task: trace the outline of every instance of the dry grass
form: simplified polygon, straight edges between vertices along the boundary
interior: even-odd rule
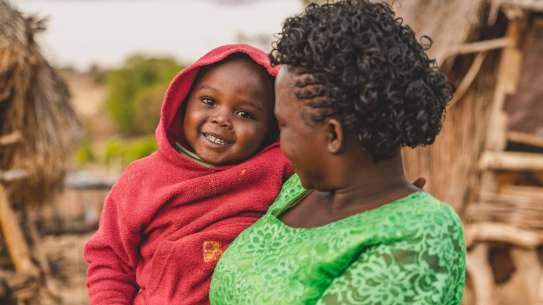
[[[419,36],[424,35],[431,37],[434,43],[428,54],[433,58],[436,58],[438,64],[441,64],[449,54],[450,50],[459,45],[465,43],[469,35],[480,22],[479,15],[481,8],[485,4],[486,0],[466,0],[444,1],[422,0],[387,0],[392,6],[397,15],[402,17],[405,21]]]
[[[26,17],[11,8],[6,1],[0,0],[0,134],[6,134],[19,130],[23,137],[22,141],[16,144],[2,147],[0,153],[0,170],[22,169],[30,173],[30,178],[20,181],[10,183],[6,185],[14,202],[40,203],[52,195],[62,184],[71,148],[78,135],[80,124],[69,102],[69,92],[64,82],[43,57],[35,40],[35,35],[44,28],[44,21],[31,17]]]

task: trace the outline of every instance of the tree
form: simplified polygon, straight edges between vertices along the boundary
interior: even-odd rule
[[[106,76],[106,85],[108,89],[108,94],[106,100],[106,108],[112,119],[116,127],[122,132],[129,135],[139,135],[152,133],[158,122],[161,104],[163,95],[170,81],[182,68],[173,58],[152,58],[139,55],[128,57],[123,67],[109,72]]]

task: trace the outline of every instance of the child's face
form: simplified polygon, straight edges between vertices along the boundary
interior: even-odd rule
[[[273,124],[273,85],[268,76],[256,64],[245,58],[234,58],[218,65],[209,70],[195,83],[187,101],[187,106],[184,119],[184,132],[186,140],[196,154],[206,162],[217,165],[240,163],[253,155],[261,148],[268,136]]]

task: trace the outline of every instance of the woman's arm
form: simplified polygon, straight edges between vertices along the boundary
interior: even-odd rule
[[[452,224],[440,226],[443,232],[432,230],[425,232],[418,232],[413,239],[375,246],[364,252],[340,277],[336,278],[321,297],[317,305],[457,305],[461,303],[464,285],[465,267],[465,249],[462,230],[461,226]]]

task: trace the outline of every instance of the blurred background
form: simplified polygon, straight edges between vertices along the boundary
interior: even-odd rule
[[[83,245],[97,227],[102,203],[110,187],[127,164],[156,150],[153,132],[158,122],[162,96],[170,79],[184,67],[215,47],[229,43],[247,43],[268,50],[284,19],[299,12],[312,1],[292,0],[181,0],[0,0],[0,304],[88,304],[84,281],[86,266],[82,256]],[[543,305],[543,0],[389,0],[394,9],[419,35],[427,35],[434,39],[430,54],[457,88],[447,111],[442,132],[431,147],[404,150],[406,171],[411,178],[422,176],[427,179],[426,190],[452,205],[464,221],[468,248],[468,271],[464,305]]]

